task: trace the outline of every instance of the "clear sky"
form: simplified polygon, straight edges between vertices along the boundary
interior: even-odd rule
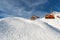
[[[60,0],[0,0],[0,18],[9,17],[20,17],[29,18],[33,15],[37,15],[41,17],[44,17],[45,14],[52,12],[51,10],[55,11],[60,12]]]

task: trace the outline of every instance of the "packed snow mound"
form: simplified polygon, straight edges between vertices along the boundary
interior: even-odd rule
[[[58,15],[60,16],[60,12],[52,12],[53,14]]]
[[[5,18],[0,20],[0,40],[60,40],[60,31],[58,29],[54,28],[46,23],[45,23],[41,21],[37,22],[38,21],[33,21],[22,18],[16,17],[12,17],[14,18]]]
[[[56,17],[59,16],[60,16],[60,12],[52,12],[55,16],[56,19],[60,19]]]

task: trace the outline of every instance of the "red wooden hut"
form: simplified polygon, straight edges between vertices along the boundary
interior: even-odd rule
[[[47,14],[45,17],[45,19],[55,19],[54,14]]]

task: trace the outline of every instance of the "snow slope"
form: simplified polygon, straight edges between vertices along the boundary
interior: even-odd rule
[[[0,19],[0,40],[60,40],[60,31],[52,26],[44,22],[40,21],[33,21],[22,18],[16,17],[11,17],[13,18],[8,18]]]
[[[60,16],[60,13],[58,12],[53,12],[54,16],[55,14],[55,19],[48,19],[42,18],[37,20],[37,21],[41,21],[45,22],[54,27],[59,29],[60,31],[60,18],[57,18],[57,16]]]

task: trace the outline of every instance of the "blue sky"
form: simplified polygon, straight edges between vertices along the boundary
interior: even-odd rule
[[[41,17],[44,17],[44,15],[51,12],[51,9],[54,11],[60,12],[60,0],[0,0],[0,18],[11,17],[18,17],[29,18],[33,15],[37,15]]]

